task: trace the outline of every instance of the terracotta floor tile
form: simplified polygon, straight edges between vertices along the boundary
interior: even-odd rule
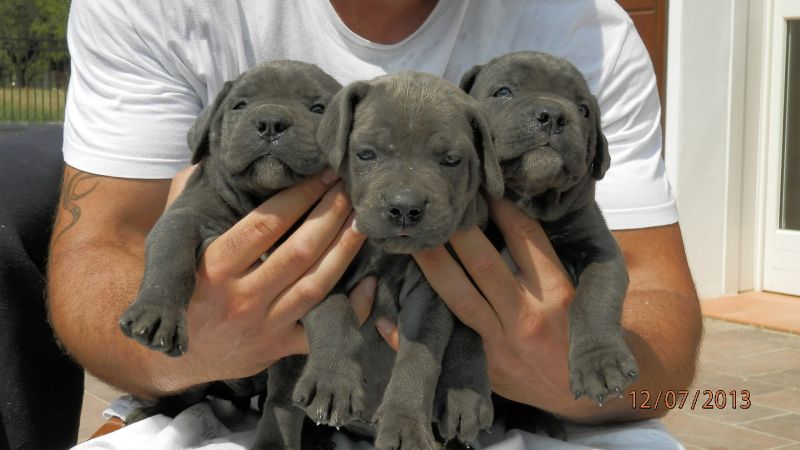
[[[721,332],[734,331],[738,331],[746,328],[746,326],[722,320],[714,319],[707,318],[704,322],[704,330],[706,334],[717,333]]]
[[[772,351],[744,355],[743,358],[759,361],[782,360],[796,368],[800,368],[800,349],[780,349]]]
[[[736,296],[722,297],[710,299],[705,299],[701,300],[701,309],[704,314],[709,314],[715,317],[723,317],[729,314],[753,309],[762,306],[757,300],[741,295]]]
[[[796,297],[762,292],[747,292],[734,296],[728,296],[701,300],[701,309],[704,316],[740,323],[751,324],[771,329],[800,334],[800,297]]]
[[[701,343],[701,352],[714,352],[723,353],[728,356],[733,357],[738,357],[758,353],[776,350],[776,346],[768,342],[762,342],[730,336],[725,334],[721,334],[712,339],[704,339]]]
[[[795,368],[791,361],[775,360],[759,361],[740,356],[734,356],[740,353],[732,352],[717,352],[707,351],[701,353],[699,363],[701,368],[712,370],[716,372],[750,378],[751,377],[760,376]]]
[[[789,439],[796,441],[800,441],[800,415],[796,414],[788,414],[782,416],[758,420],[742,424],[740,426],[750,429]]]
[[[679,412],[674,412],[667,415],[664,422],[668,429],[683,443],[711,450],[764,450],[794,443],[792,440],[719,422],[711,419]]]
[[[762,343],[768,343],[772,345],[774,349],[783,348],[789,348],[800,349],[800,335],[791,334],[784,332],[780,332],[767,329],[724,322],[713,320],[713,322],[719,322],[734,325],[735,328],[724,329],[716,333],[715,336],[722,336],[743,339],[750,341]]]
[[[800,369],[791,369],[752,377],[755,380],[775,384],[790,388],[800,387]]]
[[[724,408],[703,409],[699,406],[693,410],[689,406],[691,399],[685,403],[683,411],[687,414],[694,416],[710,419],[729,424],[737,424],[784,415],[788,412],[787,411],[770,407],[755,403],[751,396],[751,405],[746,409],[741,408],[742,404],[738,403],[736,409],[732,408],[728,402]],[[705,401],[707,396],[701,392],[701,398]],[[738,390],[737,392],[737,402],[741,401]]]
[[[716,390],[721,389],[726,391],[735,390],[739,391],[746,390],[753,396],[759,396],[778,391],[785,390],[785,386],[766,382],[745,377],[714,372],[710,370],[701,369],[692,384],[690,389],[707,389]]]
[[[800,414],[800,388],[792,388],[764,394],[752,395],[754,405],[761,405],[797,414]]]

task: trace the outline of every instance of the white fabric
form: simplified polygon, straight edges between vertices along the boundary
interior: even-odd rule
[[[224,82],[262,61],[280,59],[297,59],[315,63],[343,83],[401,70],[418,70],[440,75],[456,83],[468,68],[511,50],[543,50],[570,60],[582,71],[599,100],[612,158],[612,167],[598,186],[597,198],[611,229],[640,228],[677,222],[677,212],[661,159],[660,109],[653,71],[646,51],[627,14],[612,0],[440,0],[426,22],[412,35],[400,42],[389,46],[372,43],[353,33],[342,23],[328,0],[280,1],[249,0],[231,1],[197,0],[73,0],[67,31],[73,66],[67,102],[64,135],[64,159],[69,165],[91,173],[128,178],[169,178],[190,162],[185,133],[204,105],[209,104]]]
[[[186,410],[173,419],[160,415],[141,421],[109,434],[78,445],[74,450],[104,449],[109,450],[176,450],[193,449],[216,450],[239,450],[248,448],[254,443],[257,415],[255,411],[245,417],[231,409],[227,402],[218,399],[198,404]],[[518,430],[506,432],[498,427],[491,433],[482,433],[473,448],[477,450],[588,450],[592,449],[637,450],[684,450],[683,446],[669,434],[659,420],[647,420],[639,422],[613,426],[587,426],[567,425],[567,442],[536,434],[532,434]],[[337,450],[374,450],[373,446],[364,441],[353,441],[343,433],[336,433],[333,438]],[[123,397],[115,401],[105,413],[106,417],[123,417],[131,407],[131,397]]]

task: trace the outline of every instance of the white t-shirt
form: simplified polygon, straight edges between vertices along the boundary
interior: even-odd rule
[[[66,163],[80,170],[103,175],[130,178],[170,178],[190,162],[186,133],[201,109],[210,102],[224,83],[264,60],[295,59],[315,63],[343,84],[401,70],[416,70],[436,74],[456,83],[467,69],[502,54],[519,50],[538,50],[566,58],[581,70],[599,101],[604,131],[608,139],[612,166],[597,188],[597,199],[611,229],[638,228],[676,223],[678,215],[661,159],[660,107],[653,70],[645,48],[626,13],[612,0],[440,0],[422,27],[401,42],[390,45],[375,44],[355,34],[342,22],[328,0],[279,1],[251,0],[228,1],[206,0],[73,0],[68,27],[68,38],[72,60],[72,74],[67,98],[63,153]]]

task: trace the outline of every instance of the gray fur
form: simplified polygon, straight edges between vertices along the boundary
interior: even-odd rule
[[[628,276],[623,256],[594,199],[595,181],[602,179],[610,163],[607,143],[600,126],[600,110],[581,73],[569,62],[543,53],[519,52],[499,57],[482,66],[476,66],[463,76],[460,86],[480,102],[491,124],[495,145],[504,175],[506,194],[531,217],[539,219],[561,261],[576,285],[576,294],[569,308],[569,351],[570,385],[577,398],[585,394],[600,404],[611,395],[621,396],[628,384],[639,376],[636,361],[623,339],[620,323],[623,303],[628,283]]]
[[[187,349],[186,310],[194,289],[196,268],[201,254],[213,239],[225,232],[242,217],[275,193],[322,169],[326,163],[316,143],[315,136],[324,108],[341,85],[314,65],[293,61],[278,61],[263,64],[246,72],[234,81],[227,82],[212,104],[203,111],[188,134],[189,145],[193,153],[192,163],[200,163],[187,182],[185,189],[159,219],[146,239],[144,276],[136,299],[119,320],[120,327],[125,334],[144,345],[172,356],[181,356]]]
[[[255,449],[299,449],[304,414],[320,424],[343,427],[374,438],[377,448],[423,450],[438,448],[430,423],[438,422],[441,434],[468,442],[492,422],[491,394],[483,349],[475,335],[458,331],[461,326],[429,285],[409,253],[443,244],[456,229],[487,221],[487,208],[479,192],[481,187],[494,196],[502,195],[502,177],[486,122],[477,109],[477,103],[453,85],[435,76],[409,72],[351,84],[335,95],[318,131],[320,148],[327,153],[330,165],[340,172],[355,209],[357,227],[369,238],[338,287],[302,320],[310,345],[309,358],[295,357],[283,359],[270,368],[268,395]],[[379,276],[372,314],[360,329],[346,294],[359,279],[371,274]],[[396,355],[375,329],[375,320],[382,316],[398,322],[401,346]],[[471,376],[465,376],[461,366],[453,361],[472,362]]]

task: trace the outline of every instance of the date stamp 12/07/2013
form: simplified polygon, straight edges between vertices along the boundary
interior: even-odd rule
[[[657,391],[641,390],[628,392],[633,409],[655,409],[659,408],[676,409],[749,409],[751,405],[750,390],[712,390],[708,389],[702,390],[698,389],[693,391],[687,390],[663,390]]]

